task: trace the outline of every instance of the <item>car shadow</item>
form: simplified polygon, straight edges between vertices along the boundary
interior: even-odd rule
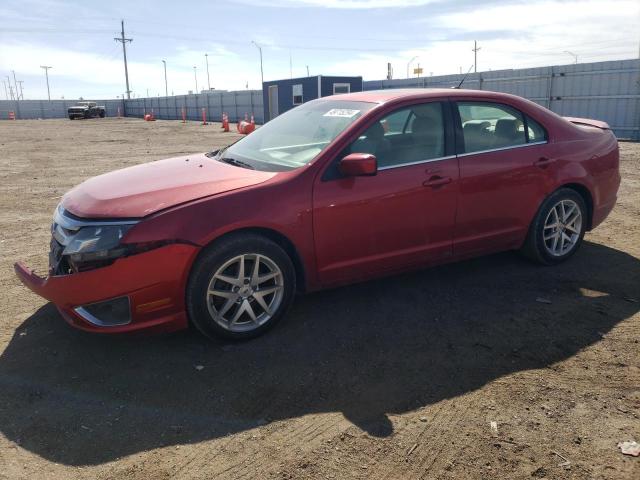
[[[268,335],[246,343],[210,342],[191,332],[157,337],[112,337],[87,334],[67,327],[51,304],[42,307],[19,327],[0,358],[0,432],[22,447],[52,461],[69,465],[92,465],[163,446],[199,442],[273,422],[319,412],[342,412],[345,417],[373,436],[388,436],[394,431],[387,415],[404,412],[469,392],[512,372],[547,367],[600,340],[607,331],[639,310],[640,305],[625,299],[640,297],[640,261],[626,253],[587,241],[575,257],[558,267],[539,267],[506,253],[299,297],[286,320]]]

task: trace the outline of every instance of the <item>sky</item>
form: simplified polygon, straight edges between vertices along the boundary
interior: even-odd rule
[[[583,1],[525,0],[498,1],[390,0],[220,0],[201,1],[69,0],[2,0],[0,7],[0,79],[13,84],[13,73],[22,84],[24,99],[48,98],[43,65],[54,67],[48,70],[52,99],[116,98],[126,92],[121,44],[113,40],[120,32],[120,21],[124,19],[126,36],[133,39],[127,46],[130,87],[135,97],[164,95],[165,85],[162,59],[167,63],[168,94],[184,94],[201,89],[243,90],[260,88],[260,59],[257,45],[261,45],[265,80],[307,76],[307,67],[310,75],[355,75],[371,80],[386,78],[388,61],[392,64],[394,78],[406,78],[419,65],[426,76],[465,72],[474,64],[473,42],[478,41],[478,71],[563,64],[588,62],[638,58],[640,38],[640,0],[589,0]],[[5,89],[0,86],[0,98],[5,98]],[[207,79],[206,58],[210,65]]]

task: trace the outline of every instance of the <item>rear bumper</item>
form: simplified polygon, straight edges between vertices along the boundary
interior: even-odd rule
[[[147,252],[118,260],[111,265],[86,272],[57,276],[40,277],[22,263],[16,263],[14,269],[21,282],[35,293],[55,304],[66,321],[74,327],[93,332],[120,333],[143,330],[164,331],[173,331],[183,329],[188,325],[184,301],[186,284],[190,267],[198,251],[196,246],[181,244],[173,244]],[[105,301],[124,296],[129,297],[131,321],[125,325],[103,326],[92,323],[78,313],[75,309],[84,305]]]
[[[612,200],[604,204],[600,204],[594,208],[592,219],[591,229],[595,228],[604,221],[613,209],[617,201],[617,197],[614,197]]]

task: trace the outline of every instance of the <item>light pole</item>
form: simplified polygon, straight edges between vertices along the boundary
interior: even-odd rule
[[[209,54],[205,53],[206,64],[207,76],[208,85],[208,89],[211,90],[210,79],[209,70],[208,55]]]
[[[197,95],[198,91],[197,76],[197,67],[195,66],[193,66],[194,71],[195,85],[195,92]]]
[[[263,69],[263,62],[262,51],[261,46],[256,43],[253,39],[251,43],[257,47],[259,51],[260,57],[261,80],[261,87],[264,82]]]
[[[42,67],[45,71],[46,80],[48,95],[48,100],[51,101],[50,95],[50,91],[48,77],[48,69],[53,68],[50,66],[40,66],[41,69]]]
[[[418,58],[418,56],[414,56],[407,64],[407,80],[409,77],[409,71],[411,63]]]
[[[578,55],[569,51],[566,51],[566,50],[562,53],[566,53],[574,57],[574,64],[577,64],[578,62]]]
[[[168,96],[168,89],[167,78],[166,61],[164,60],[162,60],[164,67],[164,71],[165,89],[165,96],[169,97]]]

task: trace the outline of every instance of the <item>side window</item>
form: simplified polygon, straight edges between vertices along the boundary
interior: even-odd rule
[[[293,96],[293,102],[292,100],[293,105],[299,105],[303,103],[303,85],[301,84],[295,84],[292,86]]]
[[[403,109],[393,113],[387,116],[382,122],[386,134],[400,134],[405,133],[405,129],[407,125],[410,114],[411,116],[411,111],[407,109]]]
[[[376,122],[363,133],[349,148],[349,153],[370,153],[376,156],[379,168],[391,167],[420,162],[444,156],[445,148],[445,132],[442,103],[438,102],[433,102],[408,107],[395,111]]]
[[[546,130],[537,122],[530,117],[526,116],[528,131],[528,140],[530,143],[535,142],[542,142],[547,140]]]
[[[334,83],[333,86],[333,94],[341,94],[350,93],[350,84],[348,83]]]
[[[504,105],[481,102],[458,102],[458,108],[462,124],[465,153],[522,145],[526,143],[526,139],[522,114],[516,110]]]

